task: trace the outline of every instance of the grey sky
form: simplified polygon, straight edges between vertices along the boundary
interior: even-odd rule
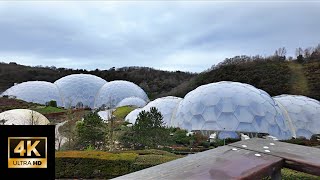
[[[286,47],[289,55],[294,55],[295,47],[303,47],[316,46],[320,41],[320,2],[256,1],[239,2],[235,1],[224,2],[194,1],[178,2],[160,1],[154,2],[142,1],[134,2],[130,1],[112,2],[76,2],[72,1],[64,2],[0,2],[0,61],[5,62],[15,61],[20,64],[31,65],[55,66],[60,67],[94,69],[107,69],[111,67],[136,66],[145,66],[168,70],[178,70],[200,72],[223,60],[228,57],[244,54],[249,55],[272,55],[277,47]]]

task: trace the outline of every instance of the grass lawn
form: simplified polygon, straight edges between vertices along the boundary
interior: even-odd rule
[[[33,110],[38,112],[42,114],[55,113],[62,112],[66,112],[66,110],[62,108],[47,106],[40,106],[34,109]]]
[[[129,106],[122,106],[124,107],[120,107],[116,109],[113,113],[113,114],[116,118],[123,119],[132,111],[136,108],[134,108]]]

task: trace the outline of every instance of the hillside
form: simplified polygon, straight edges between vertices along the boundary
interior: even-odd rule
[[[191,90],[199,86],[209,83],[221,81],[234,81],[247,83],[264,90],[272,96],[283,94],[295,94],[308,96],[320,100],[320,61],[316,61],[300,64],[295,61],[272,61],[267,60],[263,61],[253,61],[236,64],[231,64],[223,65],[214,69],[200,74],[194,77],[188,82],[183,83],[178,86],[166,94],[162,95],[173,95],[182,97]]]
[[[93,71],[89,71],[81,69],[70,69],[50,67],[33,67],[21,65],[14,63],[0,63],[0,92],[4,91],[15,83],[19,83],[27,81],[41,80],[51,82],[53,82],[58,79],[67,75],[79,73],[92,74],[100,77],[108,81],[119,80],[127,80],[135,83],[144,89],[147,93],[151,99],[155,98],[157,95],[168,92],[175,87],[183,82],[188,81],[192,77],[196,75],[192,73],[182,72],[178,71],[174,72],[158,70],[152,68],[142,67],[134,67],[112,68],[108,70],[101,70],[97,69]]]
[[[164,71],[143,67],[136,67],[112,68],[108,70],[96,70],[92,71],[67,69],[63,68],[45,67],[34,67],[19,65],[11,63],[10,64],[0,63],[0,92],[5,90],[16,82],[21,82],[35,80],[43,80],[52,82],[66,75],[77,73],[89,73],[100,77],[109,81],[121,79],[131,81],[143,88],[151,99],[170,95],[182,97],[187,93],[201,85],[221,81],[234,81],[247,83],[264,90],[272,96],[283,94],[290,94],[305,95],[320,100],[320,62],[318,59],[299,63],[296,60],[290,61],[277,60],[268,58],[264,59],[251,59],[255,57],[239,56],[233,58],[227,59],[219,65],[199,74],[178,71],[174,72]]]

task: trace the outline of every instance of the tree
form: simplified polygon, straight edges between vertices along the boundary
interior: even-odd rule
[[[140,146],[145,147],[145,146],[155,148],[159,145],[165,145],[170,137],[170,133],[168,128],[166,128],[163,120],[163,116],[161,114],[155,107],[151,107],[149,111],[144,111],[140,112],[135,123],[132,127],[131,131],[128,131],[121,139],[121,140],[124,144],[131,143],[135,148]]]
[[[275,52],[274,56],[280,60],[283,60],[283,62],[286,58],[286,54],[287,52],[285,48],[286,47],[281,47],[283,48],[278,48]]]
[[[83,121],[79,121],[76,126],[77,133],[78,137],[77,145],[81,148],[79,149],[83,149],[90,146],[94,147],[95,149],[99,149],[103,147],[105,138],[105,130],[103,121],[97,113],[98,112],[91,112],[85,116]]]

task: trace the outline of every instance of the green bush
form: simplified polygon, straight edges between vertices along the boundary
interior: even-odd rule
[[[56,107],[57,107],[57,102],[53,100],[52,100],[48,102],[47,105],[47,106]]]
[[[118,152],[112,153],[108,152],[96,151],[62,151],[56,152],[56,178],[104,178],[109,179],[153,166],[173,160],[181,157],[165,151],[150,149],[152,150],[143,150],[135,152],[136,151]]]
[[[134,153],[112,153],[97,151],[64,151],[62,152],[57,152],[55,161],[56,165],[56,178],[106,178],[108,179],[123,175],[128,173],[133,172],[134,163],[138,155]]]

